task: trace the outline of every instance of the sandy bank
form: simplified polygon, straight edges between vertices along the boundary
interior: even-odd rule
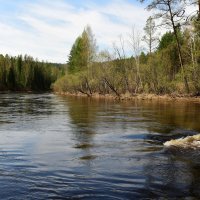
[[[150,100],[165,101],[173,101],[171,102],[178,101],[195,102],[200,103],[200,96],[184,95],[165,95],[147,94],[133,94],[135,95],[127,94],[123,94],[119,97],[115,95],[110,94],[106,94],[104,95],[95,93],[90,96],[84,95],[86,94],[78,93],[59,92],[55,92],[56,94],[66,96],[71,96],[84,97],[98,99],[102,99],[119,100],[123,101],[140,100],[147,100],[152,101]]]

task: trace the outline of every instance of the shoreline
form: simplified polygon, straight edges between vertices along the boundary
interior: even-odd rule
[[[25,93],[29,94],[34,93],[45,93],[54,92],[51,90],[0,90],[0,94],[7,93]]]
[[[123,94],[119,97],[115,95],[109,94],[102,95],[100,94],[95,93],[90,96],[85,95],[87,94],[78,93],[60,92],[54,92],[55,94],[63,96],[67,96],[82,97],[96,99],[103,99],[114,100],[125,101],[142,100],[155,101],[159,101],[178,102],[193,102],[200,103],[200,96],[182,95],[170,95],[166,94],[164,95],[148,94],[142,93],[144,94],[132,94],[134,95],[128,94]]]

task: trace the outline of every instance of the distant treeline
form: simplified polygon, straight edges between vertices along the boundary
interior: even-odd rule
[[[15,91],[41,91],[50,90],[51,84],[64,74],[64,66],[59,64],[55,64],[44,62],[40,62],[27,55],[23,56],[12,57],[7,55],[3,56],[4,55],[0,55],[0,91],[10,90]]]
[[[160,0],[161,1],[152,0],[147,8],[157,10],[157,15],[147,18],[143,37],[134,27],[128,38],[119,37],[119,41],[113,45],[113,52],[103,51],[97,52],[95,40],[90,27],[86,27],[83,32],[76,40],[73,45],[69,56],[68,65],[68,70],[65,76],[57,80],[54,85],[54,90],[59,92],[82,93],[90,96],[96,93],[104,95],[107,94],[113,94],[117,96],[124,94],[150,93],[159,94],[171,94],[175,95],[184,94],[200,95],[200,13],[197,1],[193,4],[197,6],[197,12],[187,16],[185,10],[190,3],[186,1],[181,1],[178,3],[174,0],[170,1]],[[164,25],[171,29],[162,35],[159,34],[159,27]],[[143,53],[142,42],[146,44],[146,51]],[[131,51],[133,56],[125,54]],[[157,27],[156,22],[161,23]]]

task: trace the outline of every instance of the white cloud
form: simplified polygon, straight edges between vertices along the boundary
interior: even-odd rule
[[[26,3],[17,17],[17,22],[20,22],[24,25],[16,26],[9,24],[11,23],[0,22],[0,29],[4,31],[0,32],[1,43],[0,41],[1,49],[1,53],[7,53],[13,55],[23,54],[27,53],[42,60],[46,60],[56,62],[65,62],[72,45],[77,36],[80,35],[86,25],[89,24],[92,28],[97,40],[97,42],[100,48],[111,48],[113,41],[118,40],[118,36],[122,34],[125,35],[129,32],[134,24],[137,29],[142,29],[146,20],[150,14],[141,6],[137,6],[126,1],[114,0],[102,5],[97,4],[86,1],[84,7],[76,7],[66,1],[60,0],[52,1],[43,0],[32,3]]]

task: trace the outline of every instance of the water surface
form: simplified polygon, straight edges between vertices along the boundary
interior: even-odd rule
[[[91,100],[86,98],[62,97],[51,94],[0,94],[0,199],[78,199],[200,199],[200,150],[165,149],[162,144],[167,140],[195,134],[200,132],[200,103],[176,103],[143,101],[121,102]]]

